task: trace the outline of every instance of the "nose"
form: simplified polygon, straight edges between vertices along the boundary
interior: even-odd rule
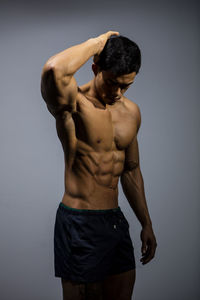
[[[118,88],[114,90],[113,93],[114,96],[112,97],[116,98],[120,98],[122,95],[121,94],[121,90],[122,89]]]

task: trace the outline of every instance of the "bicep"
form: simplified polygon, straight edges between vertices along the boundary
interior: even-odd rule
[[[49,110],[55,113],[55,114],[63,110],[74,111],[76,108],[76,98],[78,93],[78,89],[76,81],[74,77],[72,76],[60,76],[59,71],[55,70],[52,68],[44,68],[43,71],[41,81],[41,91],[43,98],[45,101]]]
[[[138,145],[137,134],[133,139],[129,146],[125,149],[125,157],[124,166],[124,170],[123,172],[132,170],[133,169],[137,167],[139,167],[140,162],[139,161],[139,147]]]
[[[129,171],[136,168],[137,166],[138,168],[140,164],[139,159],[139,148],[138,144],[137,135],[139,131],[141,124],[141,114],[139,106],[135,103],[133,107],[134,117],[137,122],[137,129],[136,133],[134,128],[134,137],[131,142],[125,150],[125,157],[124,168],[124,172],[128,170]]]

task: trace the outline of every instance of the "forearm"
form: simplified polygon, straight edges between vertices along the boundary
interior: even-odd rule
[[[146,201],[144,187],[144,183],[140,168],[136,166],[133,170],[124,172],[121,176],[120,180],[122,185],[123,191],[130,205],[142,226],[143,227],[147,226],[148,225],[152,226],[152,224],[148,210],[147,204]]]
[[[94,56],[99,50],[101,47],[101,41],[97,38],[92,38],[80,44],[71,47],[53,56],[47,61],[46,66],[47,66],[51,68],[56,68],[62,76],[72,75],[83,65],[88,61],[90,57]]]

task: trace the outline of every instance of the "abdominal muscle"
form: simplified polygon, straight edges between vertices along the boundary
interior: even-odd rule
[[[116,149],[116,150],[108,152],[107,151],[83,153],[77,152],[72,164],[65,162],[65,192],[62,199],[63,203],[68,206],[79,209],[109,209],[118,207],[118,185],[119,177],[123,169],[124,159],[124,151],[120,151]]]

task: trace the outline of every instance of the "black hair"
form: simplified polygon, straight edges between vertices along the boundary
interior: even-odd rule
[[[97,64],[100,68],[100,70],[107,70],[111,71],[114,75],[118,76],[134,72],[138,73],[141,65],[141,52],[137,44],[126,37],[113,35],[107,41],[104,48],[100,54]]]

